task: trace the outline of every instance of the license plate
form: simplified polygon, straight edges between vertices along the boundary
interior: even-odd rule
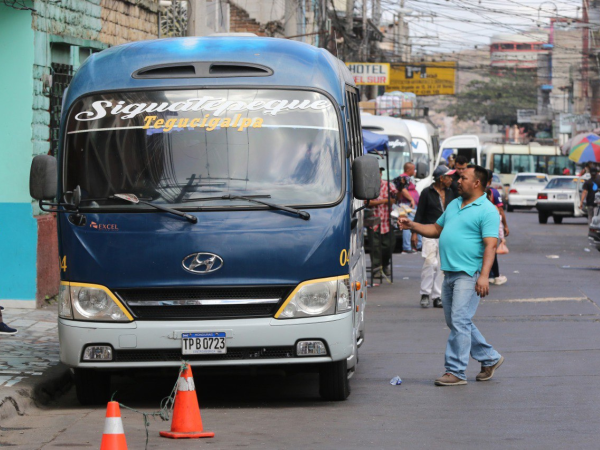
[[[526,203],[531,205],[535,205],[535,204],[537,200],[528,200],[530,199],[526,200]]]
[[[560,200],[564,199],[568,199],[568,194],[558,194],[557,193],[556,198]]]
[[[227,353],[226,342],[226,332],[205,332],[203,333],[182,333],[182,354],[185,355],[210,354],[223,354]]]

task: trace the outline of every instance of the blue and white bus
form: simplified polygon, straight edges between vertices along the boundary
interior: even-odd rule
[[[256,37],[216,36],[143,41],[117,46],[91,56],[78,70],[64,98],[59,151],[56,158],[45,155],[34,158],[30,183],[31,193],[43,209],[57,211],[62,283],[59,298],[60,361],[74,369],[78,399],[86,405],[108,400],[112,373],[125,370],[151,371],[180,365],[185,359],[193,366],[243,366],[314,370],[320,372],[320,393],[324,399],[343,400],[349,395],[349,379],[356,369],[359,348],[364,338],[364,316],[367,294],[361,211],[364,201],[377,197],[380,188],[376,158],[363,156],[357,89],[345,65],[325,50],[289,40]]]

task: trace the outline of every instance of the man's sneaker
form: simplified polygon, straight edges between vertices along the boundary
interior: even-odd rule
[[[490,281],[491,284],[497,285],[501,285],[506,283],[507,281],[507,277],[500,275],[494,279],[493,283]]]
[[[445,373],[443,376],[435,380],[435,385],[440,386],[449,386],[466,385],[467,381],[459,378],[454,375],[450,373]]]
[[[392,267],[388,266],[384,268],[383,271],[384,274],[389,277],[391,274],[391,268]]]
[[[0,322],[0,335],[12,335],[17,334],[18,330],[10,327],[3,322]]]
[[[441,298],[435,298],[433,301],[433,306],[436,308],[443,308],[443,306]]]
[[[408,250],[403,250],[403,253],[409,254],[413,254],[417,252],[416,251],[412,249]]]
[[[495,278],[489,278],[489,284],[495,284]]]
[[[421,307],[426,308],[429,306],[430,300],[428,295],[423,294],[421,297],[420,303]]]
[[[486,381],[492,378],[496,369],[497,369],[501,366],[504,361],[504,357],[502,355],[501,357],[497,363],[492,366],[488,366],[486,367],[482,366],[481,368],[481,372],[476,376],[476,380],[479,381]]]

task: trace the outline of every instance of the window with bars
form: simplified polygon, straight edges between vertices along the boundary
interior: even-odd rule
[[[52,86],[50,92],[50,154],[54,156],[58,153],[59,139],[60,121],[63,95],[70,83],[73,77],[73,66],[67,64],[51,63],[52,73]]]
[[[348,128],[348,140],[350,147],[352,160],[362,155],[363,153],[362,132],[360,122],[360,117],[358,101],[358,95],[355,89],[348,87],[346,91],[346,103],[347,107],[346,116]]]

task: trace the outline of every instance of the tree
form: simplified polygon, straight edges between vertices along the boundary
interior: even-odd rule
[[[476,120],[485,118],[489,124],[508,125],[516,123],[517,117],[517,109],[537,109],[537,87],[535,77],[528,73],[524,74],[507,72],[500,75],[493,75],[487,80],[478,80],[470,82],[463,93],[457,95],[455,104],[449,106],[447,111],[449,115],[455,116],[460,120]]]

